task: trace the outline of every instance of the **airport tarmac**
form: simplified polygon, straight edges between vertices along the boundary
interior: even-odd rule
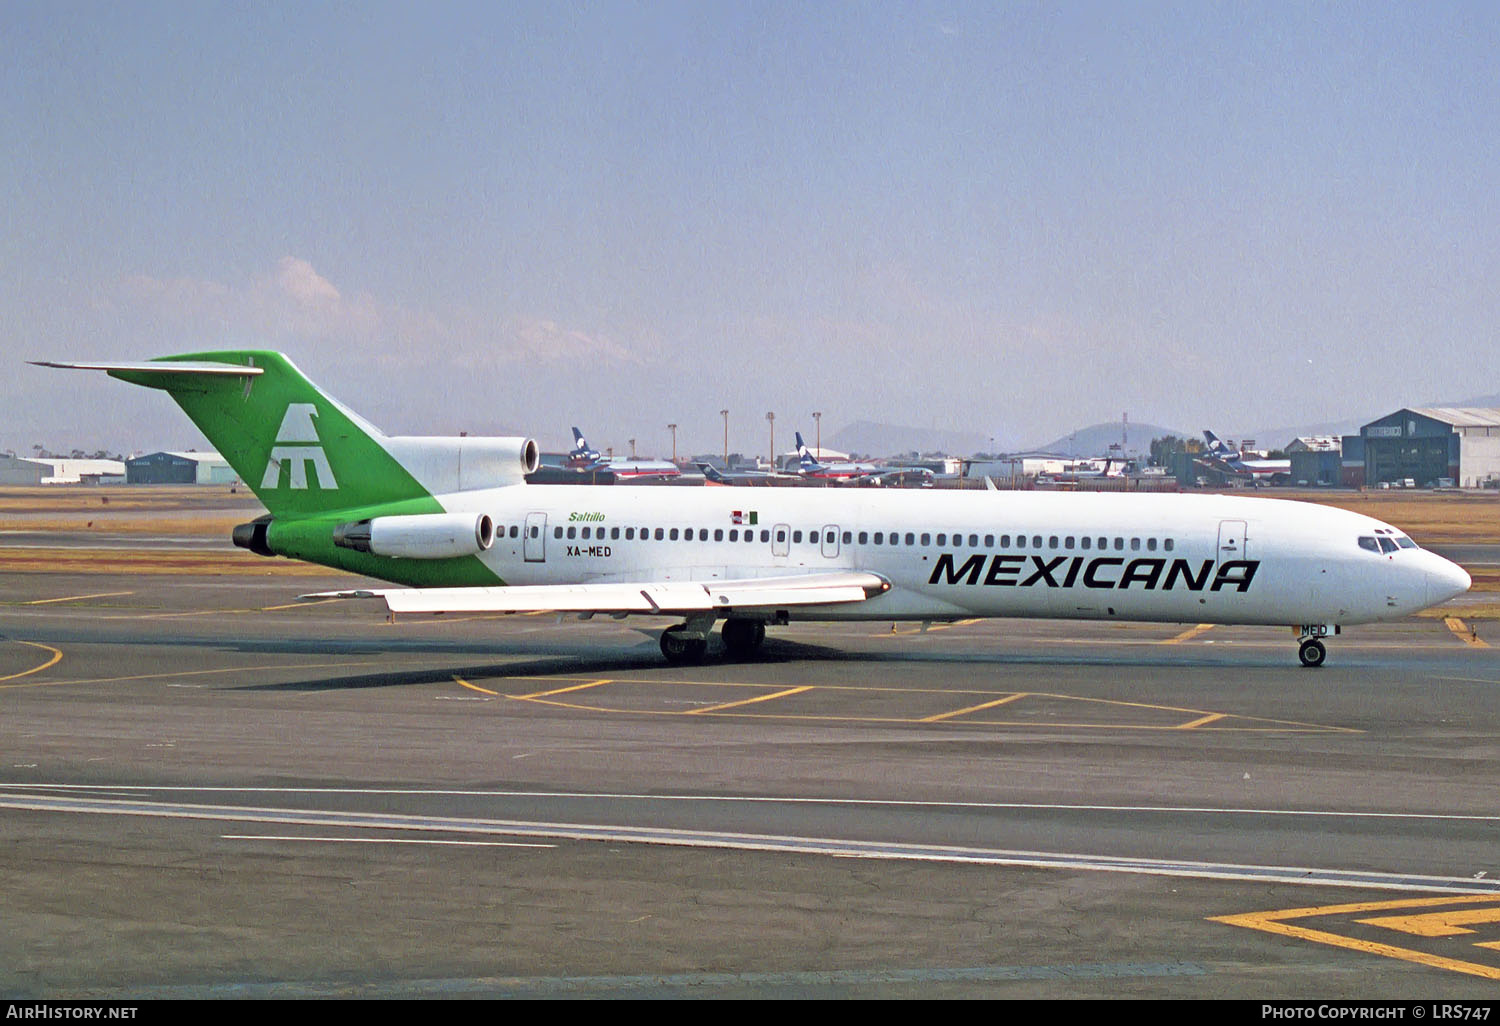
[[[414,618],[388,623],[378,603],[295,603],[296,594],[349,583],[333,577],[0,573],[0,877],[6,881],[7,928],[0,932],[0,993],[8,997],[457,996],[1456,998],[1500,995],[1500,661],[1494,623],[1424,618],[1346,630],[1319,671],[1300,668],[1291,632],[1260,628],[993,621],[938,625],[806,625],[772,630],[760,661],[670,668],[660,660],[652,621],[559,621],[553,616]]]

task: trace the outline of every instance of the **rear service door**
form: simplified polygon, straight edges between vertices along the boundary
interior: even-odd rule
[[[545,562],[545,539],[547,527],[547,514],[543,512],[533,512],[526,515],[523,548],[525,562]]]

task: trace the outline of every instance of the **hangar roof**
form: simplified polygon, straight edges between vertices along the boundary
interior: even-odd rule
[[[1410,408],[1411,412],[1458,427],[1500,427],[1500,408],[1445,408]]]

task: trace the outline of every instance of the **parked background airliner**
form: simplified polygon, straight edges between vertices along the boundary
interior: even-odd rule
[[[1273,459],[1257,456],[1245,457],[1243,450],[1232,448],[1210,431],[1204,430],[1208,453],[1205,462],[1214,469],[1227,474],[1249,479],[1254,483],[1285,484],[1290,478],[1290,459]]]
[[[1028,617],[1295,626],[1303,664],[1317,667],[1327,655],[1323,639],[1346,625],[1403,617],[1468,590],[1469,574],[1385,524],[1363,515],[1313,504],[1236,496],[899,490],[598,488],[584,485],[527,486],[539,454],[531,439],[389,437],[313,386],[284,355],[265,351],[228,351],[128,363],[45,363],[49,366],[104,370],[122,380],[167,391],[258,495],[269,514],[234,530],[234,543],[265,556],[289,556],[407,586],[327,594],[382,598],[393,613],[560,611],[678,618],[660,637],[669,662],[700,660],[719,620],[725,649],[736,658],[755,653],[768,626],[799,620],[954,620],[973,617]]]

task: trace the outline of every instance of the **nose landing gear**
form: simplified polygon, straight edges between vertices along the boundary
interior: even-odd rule
[[[1339,625],[1317,624],[1305,625],[1297,628],[1300,643],[1299,648],[1299,659],[1304,667],[1313,668],[1320,667],[1326,659],[1327,651],[1322,639],[1331,635],[1337,635],[1340,631]]]

